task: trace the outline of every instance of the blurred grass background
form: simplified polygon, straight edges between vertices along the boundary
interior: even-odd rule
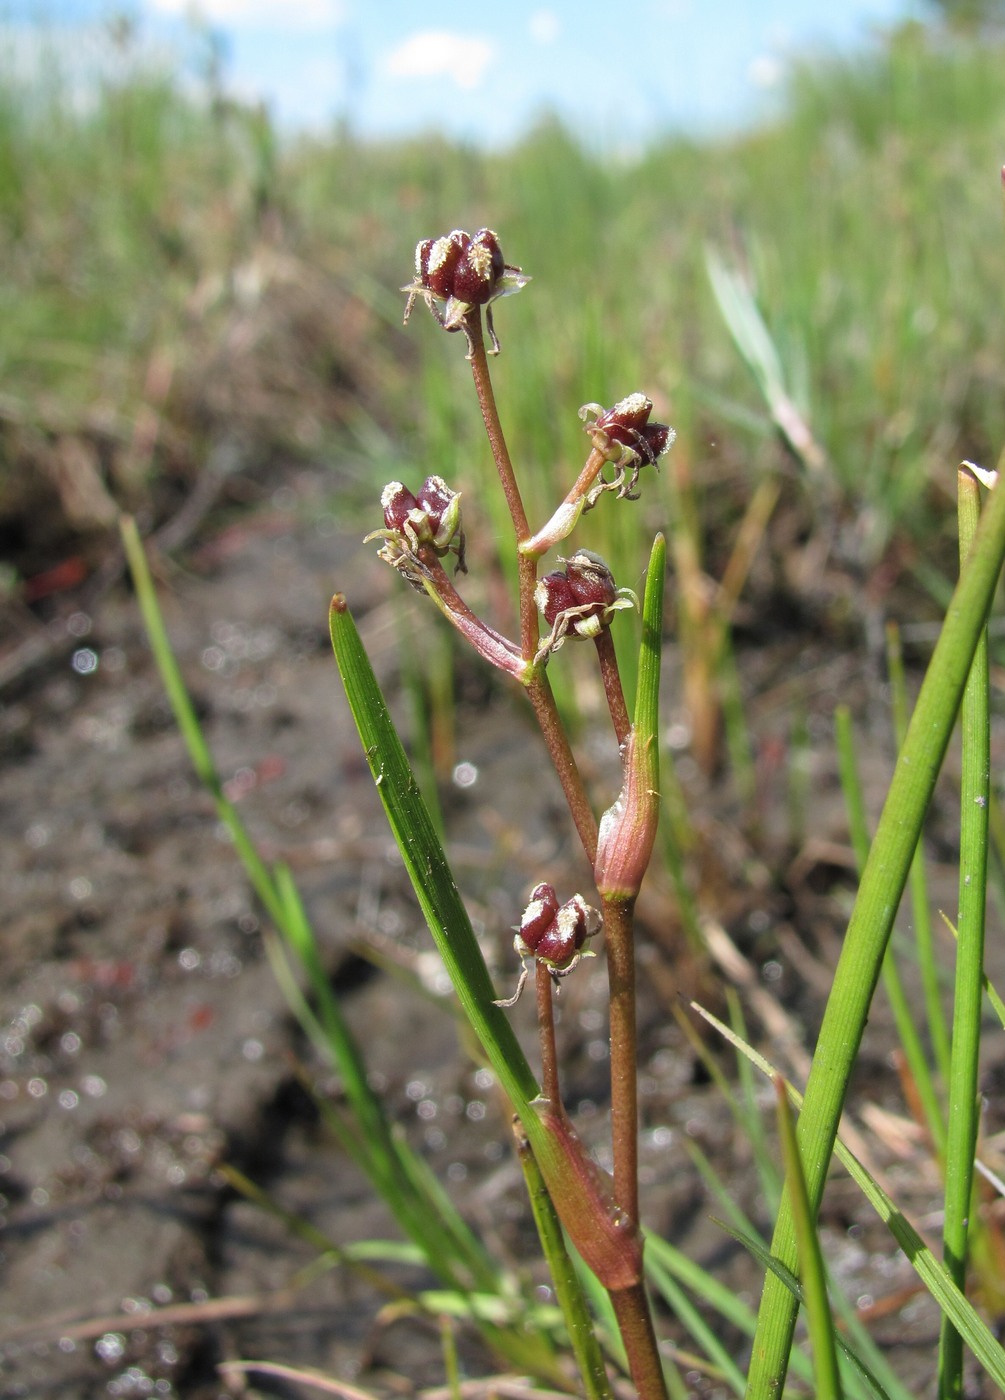
[[[768,469],[788,477],[775,528],[794,541],[826,523],[855,573],[951,561],[953,467],[962,456],[993,465],[1003,438],[1002,220],[998,181],[1005,150],[1005,41],[912,23],[896,29],[871,58],[817,61],[791,71],[784,115],[770,126],[719,142],[665,138],[629,161],[590,153],[558,122],[543,120],[514,150],[494,155],[422,135],[405,144],[364,144],[346,127],[327,136],[281,141],[264,111],[225,98],[210,54],[201,85],[129,61],[129,27],[108,28],[108,45],[124,57],[85,102],[57,61],[28,82],[8,60],[0,94],[0,542],[12,588],[79,550],[88,558],[111,538],[117,508],[130,508],[150,525],[168,516],[224,447],[249,468],[311,459],[343,468],[342,509],[372,526],[376,491],[391,474],[415,483],[434,470],[468,491],[466,504],[493,513],[480,484],[491,466],[458,342],[445,340],[424,314],[402,333],[400,286],[409,279],[416,240],[457,227],[498,229],[506,256],[534,276],[529,290],[500,306],[497,393],[534,518],[550,513],[587,453],[576,407],[643,389],[680,434],[659,490],[649,484],[639,509],[646,524],[664,525],[675,476],[686,479],[714,577],[755,482]],[[782,360],[787,386],[828,457],[828,487],[823,494],[785,460],[753,380],[733,346],[711,291],[705,261],[710,248],[747,278]],[[639,518],[601,504],[589,540],[619,562]]]

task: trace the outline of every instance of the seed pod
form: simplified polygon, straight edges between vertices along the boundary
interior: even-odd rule
[[[636,596],[630,589],[617,587],[610,569],[602,558],[590,551],[582,550],[565,562],[565,570],[546,575],[539,580],[535,590],[535,602],[552,629],[548,637],[543,640],[535,658],[536,664],[561,647],[566,637],[595,638],[608,626],[615,611],[639,606]]]
[[[673,430],[667,425],[649,422],[653,406],[652,401],[639,391],[628,396],[609,409],[601,409],[599,405],[587,405],[580,413],[585,419],[589,410],[597,414],[594,420],[587,423],[586,431],[590,434],[595,445],[612,461],[621,460],[628,452],[645,464],[654,464],[668,449],[675,437]]]
[[[548,969],[557,987],[559,980],[573,971],[582,957],[593,955],[584,946],[599,928],[600,916],[578,893],[560,906],[553,886],[544,882],[535,887],[515,934],[514,947],[523,963],[516,991],[512,998],[496,1001],[496,1005],[506,1007],[513,1005],[519,998],[528,977],[528,961],[535,958]]]
[[[408,321],[416,298],[423,299],[439,325],[449,331],[464,330],[469,342],[469,354],[474,346],[465,320],[473,307],[486,307],[486,322],[494,354],[499,348],[492,322],[491,302],[519,290],[530,280],[520,268],[505,262],[497,236],[492,230],[482,228],[473,237],[459,228],[439,238],[421,240],[416,248],[414,280],[402,289],[407,295],[404,321]]]

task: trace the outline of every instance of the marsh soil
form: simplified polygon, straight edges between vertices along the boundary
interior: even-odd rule
[[[303,1385],[236,1368],[251,1358],[312,1367],[388,1396],[444,1383],[438,1333],[344,1269],[310,1270],[318,1252],[272,1213],[235,1192],[220,1168],[238,1168],[277,1203],[338,1242],[397,1237],[394,1224],[323,1126],[304,1079],[337,1104],[341,1088],[296,1028],[264,950],[263,915],[177,733],[126,582],[101,591],[56,592],[29,613],[7,610],[6,657],[31,656],[4,674],[0,867],[0,1189],[3,1209],[0,1398],[303,1395]],[[468,1057],[442,1004],[444,983],[390,839],[344,702],[325,627],[331,592],[345,590],[398,715],[408,723],[399,662],[404,636],[415,649],[442,647],[437,617],[401,599],[401,585],[342,524],[331,473],[290,467],[230,521],[212,517],[182,556],[153,555],[168,626],[225,786],[267,859],[292,867],[350,1022],[390,1111],[476,1226],[514,1267],[535,1278],[541,1271],[503,1108]],[[890,766],[875,678],[813,634],[781,630],[740,652],[758,787],[757,822],[724,785],[703,783],[681,748],[680,776],[702,847],[693,874],[752,975],[752,1032],[763,1044],[781,1033],[759,1018],[757,996],[764,993],[804,1031],[824,997],[854,881],[828,735],[835,699],[852,702],[866,729],[866,769],[880,785]],[[756,1268],[710,1216],[721,1213],[693,1162],[693,1147],[710,1157],[742,1205],[765,1224],[754,1159],[675,1018],[685,994],[722,1009],[721,978],[689,953],[668,888],[656,877],[642,904],[643,1214],[654,1227],[755,1303]],[[557,793],[525,715],[465,657],[455,659],[456,724],[440,753],[442,804],[460,881],[501,989],[516,977],[510,929],[536,880],[588,889]],[[896,1365],[929,1394],[936,1318],[848,1183],[838,1178],[828,1196],[826,1230],[833,1263],[855,1298],[872,1297]],[[602,1156],[607,1096],[603,953],[562,988],[560,1026],[568,1103]],[[875,1115],[874,1151],[906,1207],[924,1212],[935,1184],[889,1065],[890,1016],[878,1001],[857,1090]],[[617,756],[600,729],[582,742],[587,780],[605,803],[617,789]],[[461,1359],[471,1375],[489,1374],[497,1363],[462,1334]],[[679,678],[672,654],[666,680],[668,725],[678,726]],[[530,1000],[511,1015],[535,1060]],[[408,1289],[431,1283],[421,1272],[398,1265],[388,1276]],[[726,1393],[695,1377],[694,1396]],[[584,706],[603,704],[584,680]],[[793,756],[797,728],[810,740]]]

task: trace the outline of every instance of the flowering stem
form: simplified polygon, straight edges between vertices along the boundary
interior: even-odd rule
[[[534,672],[514,644],[486,624],[471,610],[458,593],[434,550],[429,545],[421,545],[417,554],[423,570],[420,580],[430,596],[448,619],[489,663],[505,671],[526,687],[530,682]]]
[[[536,998],[540,1046],[543,1096],[549,1101],[555,1112],[562,1112],[559,1083],[552,992],[552,979],[550,971],[541,960],[536,960]]]
[[[547,676],[539,670],[528,685],[528,693],[552,761],[558,775],[585,853],[592,864],[596,854],[597,824],[574,756],[559,715]],[[485,349],[480,309],[472,306],[465,319],[465,329],[469,345],[473,378],[486,431],[518,542],[525,540],[529,533],[528,521],[499,417]],[[534,600],[537,572],[536,558],[519,552],[518,565],[521,650],[526,661],[532,662],[537,650],[539,636],[537,610]]]
[[[609,627],[604,627],[594,638],[605,692],[619,747],[627,741],[632,726],[625,699],[613,640]]]
[[[534,709],[537,720],[559,779],[585,854],[591,865],[595,862],[597,850],[598,826],[574,755],[559,714],[546,673],[538,670],[527,687],[527,692]]]
[[[667,1393],[662,1364],[660,1359],[650,1310],[643,1283],[639,1282],[629,1288],[610,1291],[609,1296],[616,1315],[628,1358],[631,1377],[640,1400],[665,1400]]]
[[[634,900],[604,899],[602,905],[610,996],[611,1114],[615,1196],[618,1204],[636,1225],[639,1220],[636,1001],[633,924]]]
[[[518,542],[524,540],[529,534],[528,520],[499,417],[485,349],[480,308],[475,306],[466,314],[464,327],[468,341],[473,379],[487,435]],[[534,602],[534,591],[536,583],[536,559],[521,552],[518,556],[519,597],[521,647],[525,658],[532,660],[536,652],[538,639],[537,611]]]
[[[586,494],[608,458],[598,448],[594,447],[574,485],[546,525],[531,538],[520,539],[520,553],[538,557],[566,537],[572,531],[583,509]]]

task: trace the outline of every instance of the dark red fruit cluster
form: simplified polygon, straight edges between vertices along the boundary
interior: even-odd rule
[[[616,403],[612,408],[601,411],[593,422],[586,427],[590,434],[603,434],[610,444],[631,450],[647,463],[652,464],[666,451],[673,439],[673,430],[667,425],[649,421],[653,406],[652,401],[644,394],[637,392]]]
[[[492,230],[483,227],[472,236],[460,229],[438,238],[422,240],[416,248],[416,282],[442,300],[452,298],[469,305],[486,305],[497,293],[498,283],[507,269],[497,236]]]
[[[383,490],[381,500],[385,525],[388,531],[405,536],[413,548],[423,544],[430,544],[440,554],[445,553],[460,529],[460,494],[452,490],[441,477],[433,475],[427,478],[416,496],[401,482],[391,481]]]
[[[588,619],[607,621],[607,614],[619,596],[611,570],[600,557],[587,550],[582,550],[566,562],[566,569],[548,574],[538,581],[536,597],[538,606],[549,625],[553,626],[560,615],[574,609],[577,621],[584,622]]]
[[[521,920],[517,935],[522,954],[535,956],[551,969],[559,972],[570,969],[579,956],[590,933],[590,917],[592,912],[581,895],[577,894],[560,906],[554,887],[545,882],[535,887]]]

